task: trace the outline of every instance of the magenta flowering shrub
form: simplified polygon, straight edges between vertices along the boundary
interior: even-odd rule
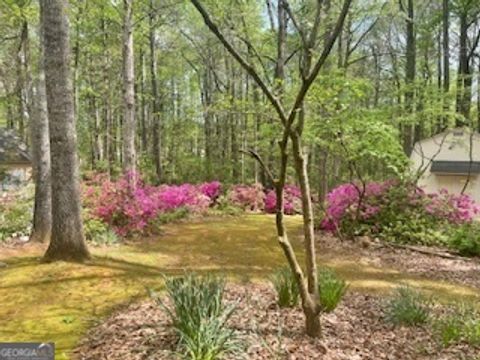
[[[153,197],[158,205],[158,209],[163,212],[173,211],[173,210],[184,207],[188,209],[192,212],[203,212],[208,208],[212,200],[211,198],[203,194],[199,187],[191,184],[183,184],[181,185],[164,185],[157,188]]]
[[[463,224],[472,221],[480,212],[480,206],[469,196],[465,194],[451,194],[445,189],[441,189],[439,193],[425,194],[426,199],[425,204],[425,211],[432,216],[438,218],[443,218],[454,224]]]
[[[301,213],[302,209],[301,197],[301,193],[300,189],[296,186],[287,184],[284,188],[284,213],[288,215],[292,215],[296,214]],[[277,203],[276,198],[276,194],[275,190],[271,190],[266,193],[265,199],[265,212],[270,213],[275,213]]]
[[[159,215],[172,212],[179,209],[186,209],[190,213],[204,213],[212,206],[217,204],[217,200],[222,192],[221,182],[215,181],[195,185],[191,184],[150,186],[144,183],[139,174],[127,174],[115,181],[111,181],[105,174],[96,174],[89,180],[84,182],[82,188],[83,202],[89,216],[102,221],[113,228],[117,234],[122,236],[146,230],[148,225],[156,226],[154,221]],[[275,193],[271,190],[266,196],[261,184],[252,185],[233,185],[227,193],[226,199],[229,203],[248,211],[260,211],[275,212],[276,200]],[[285,203],[284,210],[286,214],[295,214],[301,212],[300,190],[295,185],[286,185],[285,190]]]
[[[220,182],[218,181],[213,181],[211,182],[207,182],[199,185],[199,189],[201,193],[209,198],[210,200],[215,201],[217,200],[221,193],[222,187]]]
[[[321,228],[328,231],[336,231],[340,226],[342,221],[346,216],[350,219],[358,217],[358,220],[367,220],[374,216],[380,211],[380,207],[378,203],[381,203],[382,197],[385,193],[396,182],[390,181],[383,182],[373,182],[366,184],[365,189],[360,185],[349,183],[340,185],[332,190],[326,197],[327,207],[325,216],[321,224]]]
[[[228,201],[234,205],[248,211],[262,211],[264,207],[265,194],[262,185],[257,183],[258,184],[248,185],[240,184],[232,186],[227,195]]]
[[[480,211],[479,205],[469,196],[452,194],[443,189],[438,193],[428,194],[422,189],[412,184],[387,181],[380,183],[368,183],[364,189],[359,185],[350,183],[341,185],[332,190],[327,196],[327,206],[324,218],[321,223],[321,228],[327,231],[340,231],[347,234],[362,233],[385,235],[406,241],[425,243],[445,243],[445,237],[448,237],[448,227],[471,222]]]
[[[192,184],[151,186],[144,184],[140,176],[126,175],[115,181],[111,181],[104,175],[97,175],[85,184],[83,190],[83,197],[84,205],[90,209],[90,213],[111,226],[120,235],[126,235],[131,233],[143,231],[149,222],[162,213],[170,212],[184,207],[193,213],[203,213],[208,208],[219,191],[219,184],[208,183],[197,186]]]

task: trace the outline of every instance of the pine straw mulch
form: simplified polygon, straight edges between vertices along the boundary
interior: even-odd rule
[[[360,237],[353,240],[342,240],[327,233],[319,232],[316,237],[319,249],[333,257],[348,259],[349,258],[363,264],[374,266],[380,268],[396,269],[404,273],[410,274],[434,280],[441,280],[472,287],[480,289],[480,258],[463,258],[459,256],[448,258],[431,254],[426,254],[406,248],[401,248],[373,239],[366,237]],[[446,249],[437,247],[424,247],[418,246],[419,249],[434,253],[442,254],[446,253]]]
[[[473,359],[480,354],[480,349],[465,345],[457,345],[444,349],[437,343],[429,327],[393,327],[384,320],[383,310],[385,303],[380,297],[350,292],[334,313],[322,315],[323,335],[321,339],[311,339],[303,334],[304,324],[303,316],[300,309],[279,309],[275,302],[274,290],[266,284],[249,284],[247,285],[228,285],[225,298],[227,303],[238,302],[238,307],[229,324],[234,329],[245,349],[242,355],[230,355],[227,360],[248,359],[252,360],[269,359],[280,359],[359,360],[367,359],[376,360],[422,360],[426,359],[445,360]],[[159,359],[175,359],[174,353],[176,338],[167,315],[152,299],[141,303],[133,304],[113,315],[100,325],[90,331],[79,347],[75,350],[74,359],[89,360],[118,359],[128,360]],[[437,305],[433,311],[438,314],[449,310]]]

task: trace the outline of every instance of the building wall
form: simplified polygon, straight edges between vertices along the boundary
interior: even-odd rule
[[[412,168],[414,172],[424,170],[423,174],[419,180],[419,185],[425,188],[426,192],[436,192],[443,188],[453,193],[460,193],[464,186],[468,175],[440,174],[430,172],[430,166],[432,161],[470,161],[470,142],[472,142],[472,161],[480,161],[480,134],[476,133],[471,134],[468,130],[462,129],[453,129],[437,135],[431,138],[420,141],[415,146],[411,156],[412,164]],[[476,201],[480,203],[480,176],[472,174],[465,193],[473,197]]]
[[[20,165],[9,165],[1,168],[0,171],[3,175],[0,179],[0,189],[5,190],[19,186],[27,182],[31,179],[32,175],[32,169],[30,166]]]

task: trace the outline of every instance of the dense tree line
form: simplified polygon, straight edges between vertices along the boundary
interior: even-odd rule
[[[77,120],[82,168],[107,171],[115,175],[122,169],[134,169],[136,165],[155,182],[197,181],[215,178],[229,182],[269,181],[260,167],[241,150],[254,149],[271,163],[279,129],[272,117],[272,106],[252,78],[204,28],[201,19],[188,2],[169,0],[144,0],[116,2],[90,0],[71,2],[70,15],[71,58],[75,116]],[[444,126],[466,124],[480,129],[478,103],[480,7],[475,0],[453,0],[423,1],[391,1],[353,2],[338,40],[305,105],[305,116],[316,120],[316,129],[308,129],[309,169],[316,192],[322,193],[333,184],[351,176],[346,152],[337,146],[338,139],[335,133],[320,137],[321,122],[352,122],[352,113],[343,109],[363,110],[363,116],[372,117],[392,127],[407,154],[411,151],[414,142],[442,130]],[[314,23],[316,1],[268,1],[229,1],[207,4],[219,26],[244,57],[272,82],[289,102],[299,84],[294,75],[302,61],[301,46],[305,36],[295,30]],[[28,127],[33,121],[39,50],[38,6],[36,2],[7,0],[1,4],[0,51],[1,111],[6,125],[15,128],[30,142]],[[342,3],[330,0],[322,2],[321,19],[318,23],[317,47],[329,30]],[[382,164],[368,163],[364,171],[374,177]],[[271,34],[283,32],[285,40],[281,48]],[[354,94],[347,94],[339,83],[344,83]]]

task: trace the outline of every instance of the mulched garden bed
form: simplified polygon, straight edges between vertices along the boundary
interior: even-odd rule
[[[480,288],[480,258],[463,258],[459,256],[454,258],[446,258],[430,254],[426,254],[404,248],[399,248],[383,242],[373,240],[366,237],[361,237],[354,240],[342,240],[327,233],[319,232],[316,237],[318,248],[332,257],[336,257],[354,260],[369,265],[397,269],[403,273],[407,273],[434,280],[442,280],[473,287]],[[432,253],[438,252],[440,254],[444,253],[446,249],[431,247],[417,247]]]
[[[304,319],[300,309],[279,309],[276,304],[274,291],[269,285],[263,284],[227,285],[226,303],[238,302],[238,308],[230,323],[245,347],[244,355],[229,355],[228,360],[245,359],[289,359],[361,360],[365,359],[380,360],[414,360],[430,359],[439,360],[473,359],[480,354],[480,349],[465,345],[457,345],[444,349],[437,343],[429,327],[395,327],[385,322],[383,310],[385,299],[375,296],[351,292],[347,294],[344,300],[333,313],[322,315],[323,335],[321,339],[311,339],[304,335]],[[91,360],[116,359],[129,360],[152,359],[175,359],[174,353],[176,338],[166,314],[152,299],[141,303],[133,304],[114,314],[103,323],[92,329],[79,347],[75,351],[74,359]],[[448,310],[442,307],[435,307],[434,312],[438,314]]]

